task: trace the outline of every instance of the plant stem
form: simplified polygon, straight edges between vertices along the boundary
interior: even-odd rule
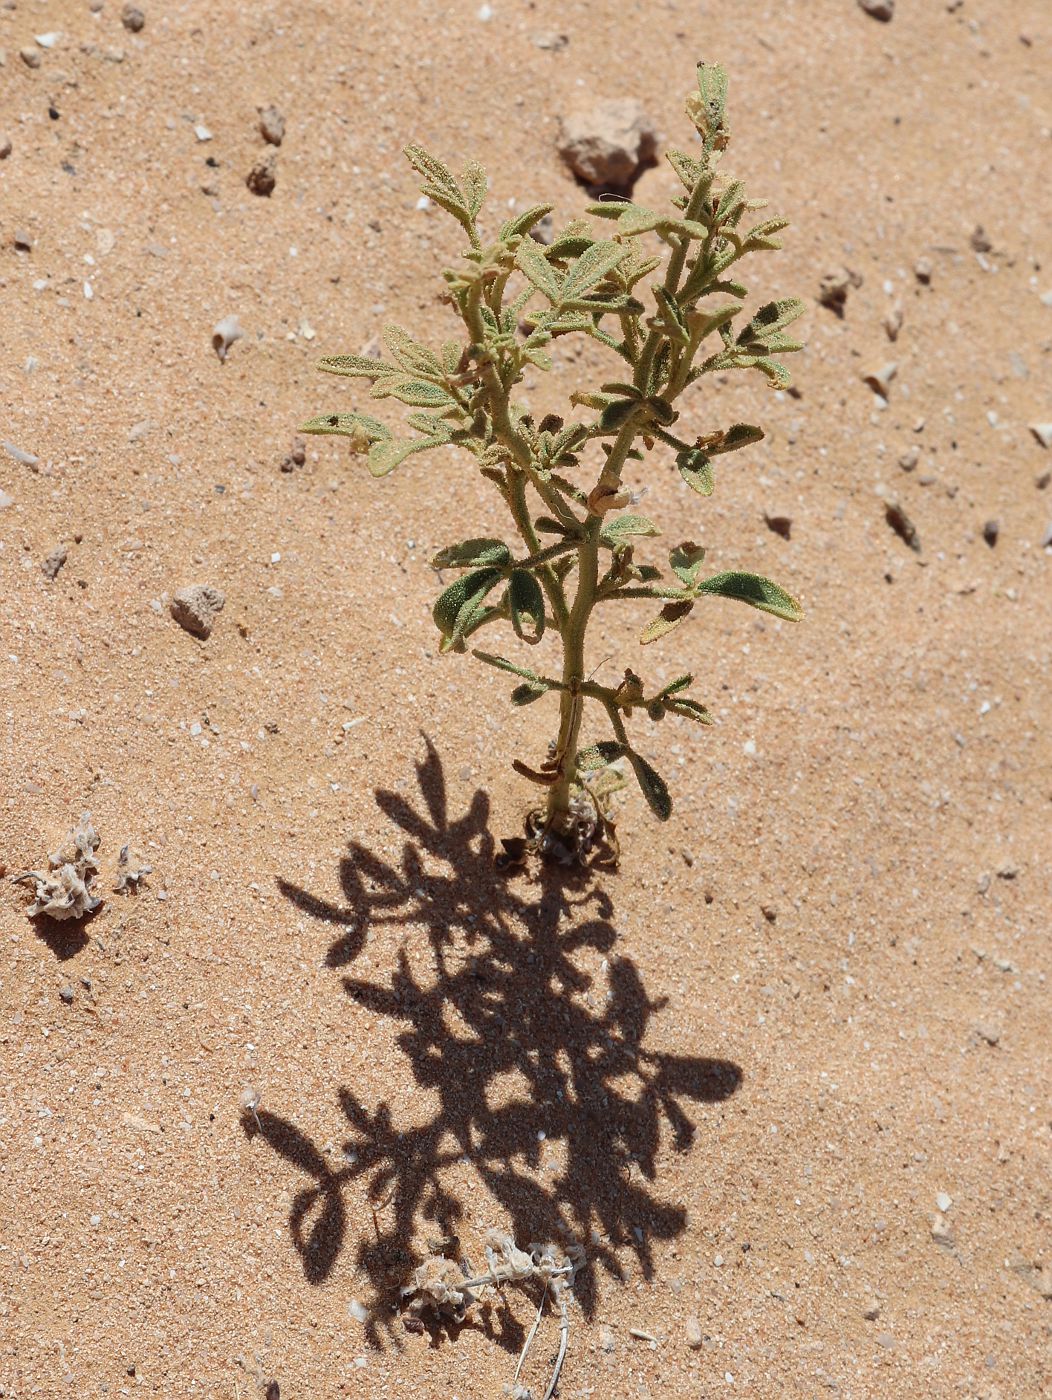
[[[545,828],[561,830],[566,824],[572,790],[576,777],[576,760],[584,702],[581,688],[585,679],[585,634],[597,596],[599,539],[602,523],[602,515],[591,515],[587,520],[584,537],[578,546],[577,591],[566,623],[562,630],[564,657],[562,680],[565,687],[560,696],[560,727],[555,756],[559,775],[556,783],[550,788],[545,817]],[[634,419],[629,419],[620,430],[609,453],[601,475],[601,481],[617,482],[637,431]]]

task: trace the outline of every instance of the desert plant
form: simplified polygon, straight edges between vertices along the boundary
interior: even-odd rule
[[[660,533],[650,518],[625,510],[634,500],[626,475],[652,448],[670,449],[681,476],[700,497],[713,493],[715,458],[760,441],[762,429],[740,422],[687,441],[675,433],[679,395],[705,375],[737,369],[759,370],[776,388],[788,384],[788,372],[773,356],[802,348],[785,331],[805,308],[796,298],[763,304],[736,330],[748,291],[730,275],[745,254],[781,247],[776,235],[788,222],[775,217],[743,228],[746,214],[765,205],[746,199],[741,182],[719,176],[719,160],[729,140],[724,69],[703,63],[686,109],[701,138],[700,150],[666,154],[685,190],[666,212],[655,212],[625,200],[599,201],[587,213],[613,225],[607,238],[585,220],[574,220],[546,247],[530,235],[552,206],[536,205],[505,221],[492,241],[484,241],[478,221],[488,186],[485,172],[471,162],[458,181],[442,163],[414,144],[404,153],[423,180],[424,195],[455,217],[470,242],[461,266],[445,272],[449,301],[463,319],[468,337],[430,350],[394,324],[384,330],[390,361],[346,355],[323,358],[321,370],[371,380],[373,398],[393,397],[416,410],[407,420],[417,436],[398,440],[380,420],[358,412],[323,415],[304,424],[305,432],[347,436],[375,476],[384,476],[412,455],[450,444],[468,450],[505,501],[521,544],[492,537],[469,538],[437,552],[434,567],[459,571],[433,605],[443,652],[463,652],[474,635],[498,622],[508,623],[520,641],[535,645],[551,626],[562,640],[562,670],[556,677],[481,649],[475,657],[517,678],[511,702],[523,706],[553,694],[559,702],[559,731],[547,757],[535,766],[514,759],[514,769],[546,791],[546,803],[527,820],[529,845],[566,860],[578,858],[612,830],[603,798],[616,783],[611,766],[626,760],[657,818],[667,820],[673,807],[666,783],[632,743],[626,722],[641,714],[656,722],[669,713],[711,724],[706,706],[688,694],[690,673],[653,689],[630,669],[616,686],[601,684],[589,675],[584,645],[594,608],[620,600],[653,599],[660,609],[640,634],[644,645],[669,634],[708,596],[732,597],[789,621],[802,616],[797,600],[766,578],[735,571],[703,576],[704,549],[688,540],[668,552],[671,578],[635,557],[639,542]],[[582,416],[535,418],[511,397],[528,368],[551,370],[551,343],[572,334],[591,337],[627,366],[594,388],[576,387],[568,401]],[[582,719],[589,700],[605,712],[613,737],[582,744]],[[665,247],[651,253],[642,246],[646,234]]]

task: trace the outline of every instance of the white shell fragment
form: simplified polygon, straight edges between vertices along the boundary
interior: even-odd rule
[[[221,362],[224,362],[233,343],[244,337],[244,332],[240,325],[236,315],[229,315],[218,322],[213,329],[212,344]]]
[[[94,853],[100,845],[100,838],[91,823],[90,814],[84,813],[77,827],[69,832],[65,844],[48,858],[49,872],[30,871],[13,878],[15,883],[34,882],[36,898],[26,911],[29,918],[45,915],[56,920],[73,920],[82,918],[100,906],[101,900],[92,892],[91,885],[98,868]]]

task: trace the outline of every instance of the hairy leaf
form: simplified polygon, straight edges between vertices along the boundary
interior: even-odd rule
[[[713,725],[715,721],[709,710],[702,704],[687,697],[681,697],[677,696],[666,702],[666,707],[669,711],[694,720],[705,725]]]
[[[710,496],[714,489],[714,476],[709,458],[703,451],[692,448],[678,454],[676,460],[677,466],[682,477],[693,490],[703,496]]]
[[[553,210],[554,206],[547,204],[543,204],[530,207],[506,221],[502,226],[498,235],[499,240],[505,243],[516,237],[525,237],[535,225]]]
[[[415,342],[405,329],[392,322],[384,327],[384,338],[390,352],[399,367],[409,375],[422,375],[426,377],[444,378],[445,372],[441,361],[430,349]]]
[[[486,197],[488,186],[486,172],[479,163],[471,160],[465,168],[461,178],[468,209],[473,218],[477,218]]]
[[[536,684],[542,684],[551,689],[551,682],[541,677],[531,670],[517,665],[500,656],[475,649],[472,654],[479,660],[500,670],[516,675]]]
[[[368,452],[368,467],[371,474],[376,477],[387,475],[409,456],[424,451],[445,445],[445,439],[429,438],[407,440],[397,440],[387,439],[374,442]]]
[[[448,407],[453,405],[454,401],[444,389],[428,381],[407,378],[400,376],[388,376],[375,382],[371,392],[373,398],[393,397],[410,406],[431,408]]]
[[[736,339],[739,344],[759,343],[768,344],[775,335],[803,314],[806,309],[805,303],[796,298],[785,298],[763,305],[755,314]]]
[[[605,740],[579,750],[576,756],[576,765],[579,770],[585,772],[597,770],[615,761],[627,752],[626,746],[621,741]]]
[[[599,241],[591,244],[570,267],[563,283],[561,294],[564,301],[579,298],[605,278],[625,257],[626,249],[620,244],[615,242]]]
[[[441,593],[433,608],[433,618],[443,636],[455,640],[461,635],[472,611],[477,607],[502,577],[500,568],[486,567],[458,578]]]
[[[645,759],[633,750],[628,750],[627,756],[646,800],[652,811],[660,821],[668,820],[672,811],[672,803],[666,782]]]
[[[665,604],[658,616],[644,628],[640,635],[641,644],[646,645],[666,635],[681,623],[692,611],[694,604],[692,599],[671,600]]]
[[[693,683],[693,674],[687,673],[676,678],[663,687],[657,694],[657,698],[662,699],[668,696],[673,695],[686,688]]]
[[[526,682],[514,688],[511,694],[511,702],[518,707],[532,703],[548,692],[548,687],[544,684],[539,685],[531,682]]]
[[[512,558],[511,551],[503,541],[490,537],[481,537],[467,540],[440,550],[431,561],[433,567],[440,569],[449,567],[466,568],[475,568],[483,566],[494,566],[499,567],[510,563]]]
[[[558,302],[561,290],[559,274],[549,261],[541,247],[532,240],[524,239],[520,244],[516,252],[516,264],[531,283],[554,305]]]
[[[599,532],[601,541],[613,548],[622,543],[631,536],[654,537],[660,534],[658,527],[647,517],[631,514],[626,514],[607,521]]]
[[[522,639],[532,643],[539,641],[545,630],[544,596],[539,583],[533,574],[523,569],[515,569],[510,576],[508,594],[512,625],[517,635]],[[524,628],[525,618],[533,622],[533,635],[529,635]]]
[[[356,377],[379,378],[397,373],[395,368],[377,359],[365,356],[346,355],[325,356],[317,361],[317,368],[321,371],[344,376]]]
[[[301,425],[300,431],[311,434],[346,436],[363,440],[366,446],[370,443],[391,438],[390,430],[379,420],[357,413],[320,415]]]
[[[804,615],[799,602],[779,586],[764,577],[737,571],[728,571],[714,576],[697,585],[697,594],[710,594],[739,600],[759,609],[790,621],[797,621]]]
[[[695,580],[706,552],[704,547],[696,545],[692,542],[684,542],[669,552],[669,563],[674,572],[684,586],[690,588],[694,586]]]

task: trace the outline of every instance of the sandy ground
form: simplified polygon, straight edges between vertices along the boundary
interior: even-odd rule
[[[106,905],[84,926],[34,927],[22,886],[0,889],[0,1395],[27,1396],[494,1396],[509,1382],[536,1302],[514,1289],[458,1333],[407,1334],[391,1302],[432,1238],[453,1233],[477,1264],[488,1228],[586,1246],[561,1395],[1037,1397],[1052,1385],[1047,1267],[1052,1264],[1049,1078],[1052,554],[1040,545],[1052,518],[1051,460],[1027,425],[1052,420],[1051,15],[1041,0],[902,1],[888,25],[846,0],[495,2],[486,23],[474,3],[143,3],[145,28],[122,28],[119,4],[5,2],[0,12],[0,305],[0,436],[40,458],[34,470],[0,451],[1,859],[10,874],[38,864],[85,809],[101,831]],[[674,143],[688,139],[681,107],[699,56],[732,72],[733,170],[793,220],[785,251],[751,269],[758,294],[814,296],[828,268],[857,272],[843,320],[815,305],[792,399],[746,381],[711,390],[691,411],[698,429],[754,418],[769,436],[723,471],[712,501],[700,501],[656,458],[647,475],[649,513],[709,545],[711,563],[768,572],[805,601],[807,623],[794,627],[721,603],[641,658],[631,628],[599,626],[590,653],[612,676],[643,659],[665,680],[689,664],[721,724],[704,732],[667,719],[646,750],[671,779],[677,812],[663,828],[628,794],[621,872],[581,883],[492,874],[493,840],[518,829],[528,796],[508,761],[543,755],[551,711],[508,709],[504,681],[465,658],[435,655],[433,549],[500,524],[492,495],[453,454],[418,459],[377,485],[339,443],[311,438],[303,467],[280,471],[305,415],[355,403],[354,386],[313,372],[317,354],[361,350],[390,318],[436,341],[451,331],[438,273],[459,251],[451,222],[425,209],[399,147],[414,138],[454,162],[475,154],[491,171],[493,208],[554,196],[565,218],[587,201],[556,158],[556,117],[594,91],[639,96]],[[221,587],[227,604],[206,643],[175,626],[166,601],[194,581]],[[270,199],[244,186],[262,145],[256,108],[273,101],[288,122]],[[108,894],[118,849],[129,840],[154,867],[139,898]],[[231,313],[247,332],[221,365],[210,332]],[[886,525],[887,497],[915,522],[919,555]],[[537,1388],[558,1342],[549,1317],[527,1379]],[[562,356],[551,388],[564,394],[596,366]],[[899,367],[885,408],[861,377],[892,360]],[[245,1084],[260,1088],[260,1131],[238,1112]],[[52,583],[39,564],[61,543],[69,558]],[[658,169],[639,182],[648,200],[673,183]],[[767,529],[763,513],[792,517],[789,541]],[[899,302],[904,325],[893,345],[881,322]]]

